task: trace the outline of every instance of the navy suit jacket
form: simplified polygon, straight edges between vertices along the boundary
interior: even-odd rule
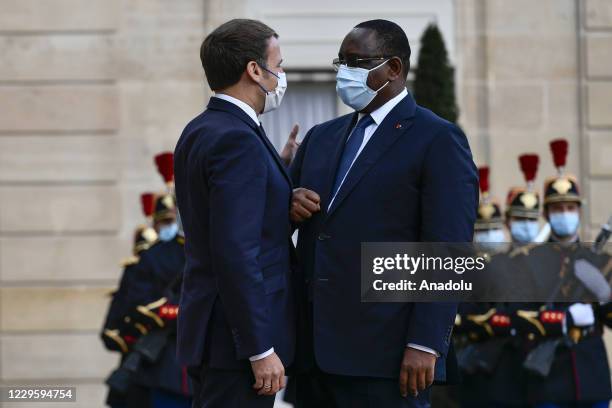
[[[456,303],[361,303],[360,254],[362,242],[470,242],[472,238],[478,200],[478,177],[466,137],[459,128],[416,104],[410,94],[394,107],[379,126],[354,163],[329,210],[330,194],[345,141],[357,119],[356,112],[313,127],[307,134],[299,149],[290,171],[295,187],[303,187],[317,192],[321,198],[321,211],[299,226],[298,257],[301,264],[300,279],[312,302],[312,333],[300,332],[299,336],[313,336],[315,361],[323,371],[343,375],[394,378],[399,375],[401,360],[407,343],[415,343],[438,351],[441,355],[436,368],[436,380],[443,380],[445,375],[445,361],[457,307]]]
[[[203,363],[211,367],[231,369],[249,367],[247,357],[262,353],[273,347],[285,366],[290,364],[294,356],[295,334],[294,302],[291,281],[290,255],[291,251],[289,213],[291,194],[291,182],[280,159],[264,133],[245,112],[232,103],[212,97],[206,110],[187,125],[177,144],[174,155],[176,197],[185,235],[186,262],[178,318],[178,355],[181,362],[194,366]]]

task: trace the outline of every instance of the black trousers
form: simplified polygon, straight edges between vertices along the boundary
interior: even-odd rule
[[[411,397],[403,398],[400,393],[398,380],[394,379],[366,377],[354,377],[328,374],[315,367],[311,372],[294,376],[295,387],[296,408],[430,408],[430,388],[422,392],[415,398]]]
[[[188,370],[194,389],[194,394],[192,408],[273,408],[275,396],[261,396],[257,395],[257,391],[252,388],[254,382],[254,377],[251,371],[243,370],[223,370],[210,368],[204,366],[200,367],[193,367]]]

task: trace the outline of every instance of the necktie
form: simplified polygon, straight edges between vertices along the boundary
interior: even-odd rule
[[[345,145],[337,171],[331,196],[332,200],[336,195],[358,152],[364,139],[365,133],[365,129],[370,125],[374,123],[374,121],[370,115],[366,115],[359,120]]]

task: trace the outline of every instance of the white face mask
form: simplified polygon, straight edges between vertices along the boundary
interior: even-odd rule
[[[539,230],[539,225],[537,221],[529,220],[521,220],[519,221],[511,221],[510,228],[512,237],[516,242],[523,243],[527,243],[532,242],[537,237]]]
[[[171,224],[165,225],[159,228],[159,230],[158,235],[160,240],[164,242],[168,242],[175,238],[178,232],[179,228],[177,223],[173,223]]]
[[[346,65],[340,65],[337,75],[337,80],[336,91],[343,102],[355,110],[360,111],[370,104],[371,101],[375,98],[379,91],[389,84],[389,80],[377,90],[373,90],[368,87],[367,82],[369,72],[377,69],[388,62],[388,60],[369,70],[357,67],[349,67]]]
[[[262,68],[279,79],[278,80],[276,88],[272,91],[269,91],[259,84],[260,88],[266,93],[264,107],[262,113],[265,113],[277,109],[280,105],[287,88],[287,84],[286,75],[283,71],[276,74],[266,68]]]
[[[576,211],[568,211],[566,212],[560,212],[550,213],[549,218],[551,228],[554,234],[560,237],[567,237],[572,236],[576,234],[580,223],[579,213]]]

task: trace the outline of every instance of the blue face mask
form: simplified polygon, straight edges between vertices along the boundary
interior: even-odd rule
[[[337,75],[337,81],[336,90],[339,96],[344,103],[357,111],[361,111],[375,98],[379,91],[389,84],[389,80],[377,90],[373,90],[368,87],[367,82],[369,72],[377,69],[386,63],[388,60],[369,70],[364,68],[352,67],[345,65],[340,65]]]
[[[165,225],[161,227],[160,228],[158,234],[160,240],[164,242],[168,242],[172,240],[176,237],[177,234],[179,229],[177,223],[173,223],[171,224]]]
[[[567,212],[562,212],[550,213],[549,218],[551,228],[555,235],[562,237],[566,237],[575,235],[578,229],[580,223],[579,214],[577,211],[569,211]]]
[[[506,239],[504,233],[502,229],[490,229],[492,230],[480,231],[475,232],[474,237],[474,242],[478,244],[478,247],[488,251],[495,251],[501,249]]]
[[[511,221],[510,228],[512,237],[514,241],[521,243],[528,243],[533,241],[537,236],[539,231],[539,225],[537,221],[520,220],[522,221]]]

